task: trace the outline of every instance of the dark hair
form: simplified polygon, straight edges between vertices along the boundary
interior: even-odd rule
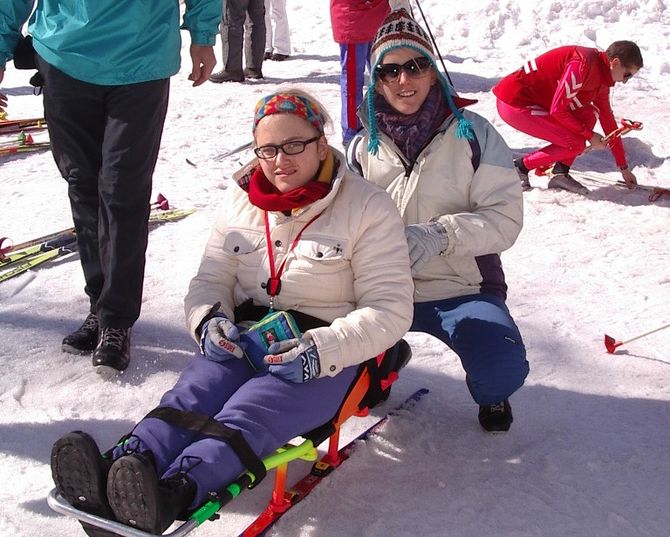
[[[625,67],[633,67],[642,68],[643,66],[643,61],[640,49],[637,44],[631,41],[621,40],[623,41],[615,41],[607,48],[606,53],[610,60],[618,58]]]

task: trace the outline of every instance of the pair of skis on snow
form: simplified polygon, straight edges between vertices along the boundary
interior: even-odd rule
[[[46,263],[71,254],[77,251],[76,235],[74,228],[68,228],[60,231],[48,234],[19,244],[13,245],[7,237],[0,237],[0,282],[8,280]],[[157,200],[151,204],[151,211],[149,217],[149,224],[157,224],[181,219],[193,213],[196,209],[178,209],[170,208],[168,200],[160,193]]]
[[[29,131],[43,130],[47,127],[44,118],[29,118],[31,119],[13,120],[0,120],[0,135],[19,133],[17,137],[0,143],[0,156],[10,155],[27,152],[31,152],[45,150],[50,148],[50,142],[41,142],[35,141]]]
[[[272,502],[238,537],[263,537],[281,517],[292,507],[311,493],[321,481],[339,467],[329,464],[326,456],[316,462],[309,473],[300,479],[285,492],[286,502],[281,509],[273,508]],[[47,503],[55,512],[79,519],[118,536],[129,537],[159,537],[154,534],[142,531],[123,524],[96,516],[74,508],[53,489],[47,497]],[[398,406],[381,417],[372,425],[337,451],[340,464],[350,457],[357,445],[380,431],[388,420],[404,411],[410,411],[423,396],[429,393],[429,389],[421,388],[408,397]],[[228,502],[209,501],[180,526],[162,537],[183,537],[208,520],[215,520],[220,516],[216,513]],[[228,487],[231,491],[229,501],[238,495],[244,487],[234,484]]]
[[[636,184],[629,187],[624,181],[613,178],[605,174],[594,172],[583,172],[572,169],[569,174],[576,179],[585,180],[598,184],[603,185],[620,187],[633,190],[641,190],[649,192],[648,200],[653,203],[662,197],[670,194],[670,188],[644,184]],[[541,176],[550,177],[553,175],[552,168],[537,168],[535,171],[536,175]]]
[[[0,120],[0,135],[16,133],[23,131],[42,130],[46,128],[46,119],[42,117],[40,118],[33,118],[9,120]]]

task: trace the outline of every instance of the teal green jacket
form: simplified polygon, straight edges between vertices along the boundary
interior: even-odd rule
[[[75,79],[99,85],[121,85],[168,78],[178,72],[180,65],[181,38],[180,33],[180,8],[178,0],[1,0],[0,5],[0,68],[4,68],[7,61],[11,59],[23,25],[30,18],[28,33],[32,35],[35,51],[48,63]],[[214,45],[222,13],[222,0],[187,0],[182,29],[190,31],[192,45]]]

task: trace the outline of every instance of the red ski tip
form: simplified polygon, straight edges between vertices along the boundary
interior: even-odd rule
[[[613,338],[611,336],[605,335],[604,338],[604,342],[606,349],[609,354],[613,354],[618,346],[622,345],[622,342],[617,341]]]
[[[156,200],[155,204],[159,209],[163,210],[167,210],[170,208],[169,203],[166,197],[161,193],[159,193]]]

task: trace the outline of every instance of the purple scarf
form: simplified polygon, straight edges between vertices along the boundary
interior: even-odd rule
[[[381,94],[375,93],[374,98],[375,117],[379,130],[389,136],[402,152],[405,157],[411,162],[415,160],[421,150],[442,124],[450,112],[446,104],[441,85],[437,82],[431,88],[424,102],[416,113],[410,115],[402,114],[391,107]]]

